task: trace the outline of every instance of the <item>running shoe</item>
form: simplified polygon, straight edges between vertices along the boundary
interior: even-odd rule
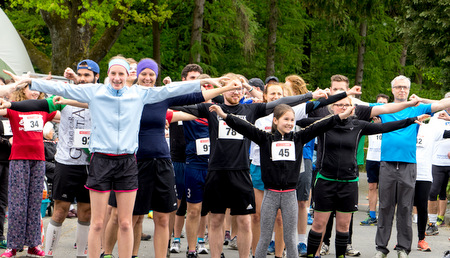
[[[275,252],[275,242],[272,240],[269,245],[268,249],[267,250],[267,255],[273,255]]]
[[[347,244],[346,255],[349,256],[360,256],[361,254],[361,252],[360,251],[353,248],[351,244]]]
[[[428,223],[427,229],[426,230],[425,235],[429,236],[438,235],[439,233],[438,227],[437,227],[435,223],[430,223],[432,222]]]
[[[225,256],[223,252],[221,254],[221,258],[225,258]]]
[[[320,253],[321,256],[328,255],[329,253],[329,246],[327,244],[323,243],[321,248]]]
[[[438,216],[436,224],[439,228],[440,227],[445,226],[445,217],[443,216]]]
[[[209,252],[205,245],[205,241],[198,241],[196,249],[197,249],[198,254],[208,254]]]
[[[188,252],[186,256],[188,258],[197,258],[198,256],[197,252]]]
[[[38,246],[34,247],[28,248],[27,255],[27,257],[37,257],[37,258],[41,257],[45,257],[45,252]]]
[[[297,245],[299,256],[302,257],[306,257],[307,255],[307,247],[305,243],[300,243]]]
[[[313,223],[313,218],[309,212],[308,214],[307,223],[308,225],[312,225]]]
[[[366,220],[360,222],[360,225],[363,226],[376,226],[377,224],[377,218],[373,218],[369,216]]]
[[[408,255],[405,250],[397,250],[397,252],[398,258],[408,258]]]
[[[103,254],[105,253],[101,254],[100,258],[113,258],[113,255],[111,254]]]
[[[143,233],[141,233],[141,241],[149,241],[151,239],[151,235],[149,233],[148,235]]]
[[[228,248],[232,250],[238,250],[237,241],[237,236],[236,236],[234,237],[230,240],[230,241],[228,245]]]
[[[170,253],[180,253],[181,247],[181,242],[178,240],[174,240],[172,243],[171,247],[170,248]]]
[[[6,249],[6,250],[0,257],[6,257],[10,258],[12,257],[16,257],[16,249]]]
[[[444,252],[444,257],[442,258],[450,258],[450,250],[446,250],[448,251]]]
[[[428,244],[425,240],[419,240],[418,245],[418,250],[426,252],[431,252],[431,249]]]
[[[386,258],[387,256],[387,255],[380,251],[377,251],[377,252],[373,258]]]
[[[7,240],[4,240],[0,241],[0,249],[6,249],[7,247]]]
[[[227,232],[226,230],[224,240],[224,244],[222,245],[228,245],[231,240],[230,232],[228,230]]]

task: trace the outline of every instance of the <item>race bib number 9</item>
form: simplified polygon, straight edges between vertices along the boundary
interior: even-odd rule
[[[226,122],[222,120],[219,120],[219,139],[226,139],[243,140],[243,135],[234,130],[226,124]]]
[[[74,132],[74,136],[73,147],[76,148],[89,148],[90,136],[91,131],[90,130],[82,129],[75,129]]]
[[[201,139],[196,139],[196,149],[197,155],[209,155],[210,153],[210,139],[208,138],[199,138]]]
[[[24,129],[24,131],[42,131],[43,129],[44,124],[42,115],[37,114],[35,115],[24,115],[22,118]]]
[[[295,146],[293,141],[278,141],[272,143],[272,161],[295,161]]]

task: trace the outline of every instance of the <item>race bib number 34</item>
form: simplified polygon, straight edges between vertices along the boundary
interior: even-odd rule
[[[24,129],[24,131],[42,131],[43,129],[44,124],[42,115],[37,114],[35,115],[24,115],[22,118]]]
[[[295,146],[293,141],[275,141],[277,142],[272,142],[272,161],[295,161]]]
[[[219,120],[219,139],[226,139],[243,140],[243,135],[234,130],[226,124],[226,122],[222,120]]]
[[[74,132],[74,136],[73,147],[76,148],[87,148],[89,147],[90,135],[91,131],[90,130],[82,129],[75,129]]]

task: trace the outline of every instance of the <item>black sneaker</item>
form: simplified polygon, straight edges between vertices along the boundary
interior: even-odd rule
[[[188,258],[197,258],[198,256],[197,252],[188,252],[186,256]]]
[[[439,233],[438,226],[437,228],[436,223],[430,223],[432,222],[428,223],[428,225],[426,230],[425,235],[429,236],[438,235]]]

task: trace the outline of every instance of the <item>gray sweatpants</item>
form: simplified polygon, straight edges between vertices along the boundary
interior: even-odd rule
[[[412,238],[412,222],[411,215],[413,204],[416,175],[416,163],[390,162],[386,162],[382,161],[380,164],[379,181],[379,214],[376,237],[376,249],[386,254],[389,252],[387,247],[391,234],[392,226],[395,210],[395,206],[397,205],[396,223],[397,227],[397,241],[396,250],[405,250],[408,254],[411,250]]]
[[[296,191],[284,192],[275,192],[265,189],[261,209],[261,217],[260,221],[261,227],[260,239],[257,245],[255,256],[258,258],[266,257],[268,247],[270,243],[276,217],[278,209],[281,209],[283,224],[283,230],[284,240],[286,247],[287,258],[298,258],[297,239],[297,231],[298,209]]]

